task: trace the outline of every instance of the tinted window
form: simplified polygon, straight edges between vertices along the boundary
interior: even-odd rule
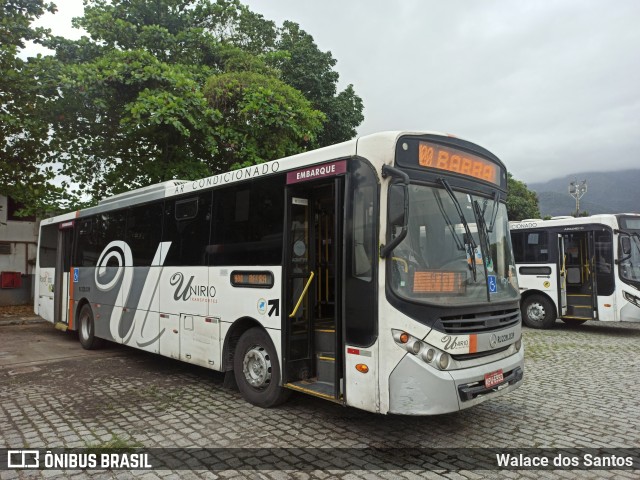
[[[211,241],[207,250],[211,266],[246,265],[281,265],[284,206],[284,175],[245,183],[213,191],[213,200],[214,221],[212,226]]]
[[[42,268],[55,268],[56,264],[57,241],[58,231],[58,225],[56,224],[43,226],[41,229],[39,249],[39,266]]]
[[[131,249],[132,253],[134,266],[150,266],[155,255],[162,237],[163,204],[159,203],[143,205],[129,209],[127,213],[126,230],[126,241]]]
[[[190,266],[207,265],[207,247],[209,243],[209,237],[211,217],[211,191],[201,195],[178,200],[168,200],[165,205],[163,241],[171,243],[164,265],[175,266],[181,265]]]
[[[345,306],[346,340],[350,345],[371,346],[377,337],[377,315],[376,302],[363,300],[376,298],[376,282],[371,280],[375,279],[377,258],[376,248],[377,244],[377,231],[374,219],[378,219],[378,190],[377,177],[369,164],[357,159],[349,161],[350,186],[347,198],[347,213],[345,233],[346,248]]]
[[[595,232],[595,263],[597,282],[597,291],[598,295],[609,295],[613,294],[615,287],[612,239],[612,233],[607,231]]]
[[[96,224],[96,219],[93,217],[83,218],[78,220],[75,227],[76,243],[73,266],[95,266],[97,262],[101,250],[97,233],[99,230]]]
[[[548,238],[548,234],[546,231],[532,232],[511,232],[512,241],[515,259],[516,263],[541,263],[549,261]]]

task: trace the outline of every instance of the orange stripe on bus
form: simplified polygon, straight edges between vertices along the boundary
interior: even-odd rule
[[[477,336],[476,334],[472,334],[469,338],[470,338],[469,347],[469,353],[476,353],[477,351]]]
[[[69,278],[69,309],[68,324],[68,328],[72,330],[73,328],[73,272],[73,267],[71,267],[69,273],[70,273]]]

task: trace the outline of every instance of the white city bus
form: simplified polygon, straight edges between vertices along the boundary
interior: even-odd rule
[[[586,217],[556,217],[549,220],[524,220],[510,224],[514,253],[518,270],[518,280],[522,297],[521,301],[523,321],[527,326],[534,328],[548,328],[553,326],[557,318],[568,324],[580,324],[590,320],[607,321],[640,322],[640,214],[605,214]]]
[[[78,334],[83,348],[92,349],[109,340],[224,372],[236,380],[244,399],[265,408],[282,402],[292,389],[372,412],[423,415],[458,411],[517,388],[524,378],[519,297],[505,205],[506,170],[494,155],[473,143],[441,134],[384,132],[298,155],[194,181],[171,181],[107,198],[94,207],[45,220],[41,224],[35,313]]]

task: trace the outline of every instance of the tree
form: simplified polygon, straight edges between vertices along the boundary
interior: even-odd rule
[[[324,113],[326,119],[324,128],[319,137],[317,142],[319,146],[325,146],[348,140],[354,137],[356,133],[356,127],[364,120],[362,99],[356,95],[352,85],[348,85],[342,92],[336,93],[339,74],[333,70],[337,62],[329,52],[321,52],[314,42],[313,37],[300,28],[296,23],[285,21],[279,32],[279,38],[276,44],[276,49],[287,54],[276,58],[276,64],[281,71],[284,80],[290,85],[301,91],[313,106]]]
[[[530,218],[540,218],[540,214],[538,202],[537,194],[527,188],[526,184],[513,178],[509,172],[508,177],[507,211],[509,220],[514,221],[518,221]]]
[[[213,135],[220,147],[215,168],[220,171],[239,168],[263,162],[265,158],[279,158],[300,152],[302,146],[315,143],[325,117],[322,113],[312,108],[310,102],[297,90],[273,77],[253,72],[231,72],[211,77],[205,89],[205,95],[214,108],[221,113],[223,119]]]
[[[273,23],[252,12],[237,0],[219,0],[214,3],[204,0],[87,0],[84,16],[75,20],[75,25],[85,29],[90,36],[74,41],[58,37],[50,39],[46,45],[55,50],[59,81],[52,109],[50,151],[63,162],[61,172],[79,187],[75,193],[77,203],[88,196],[95,200],[107,195],[174,178],[191,179],[296,153],[331,141],[351,138],[362,119],[362,103],[351,86],[336,96],[337,73],[331,70],[335,63],[330,54],[320,52],[307,34],[287,24],[282,32]],[[321,81],[303,91],[305,81],[313,77],[312,66],[317,59]],[[304,65],[304,54],[311,63]]]
[[[55,12],[55,5],[41,0],[3,0],[0,28],[0,193],[32,207],[25,212],[29,214],[61,195],[61,190],[50,183],[55,176],[54,167],[47,162],[47,144],[49,125],[45,113],[49,106],[49,99],[55,87],[55,69],[50,58],[37,57],[24,60],[17,55],[27,41],[42,42],[48,34],[48,30],[32,27],[32,22],[47,12]]]

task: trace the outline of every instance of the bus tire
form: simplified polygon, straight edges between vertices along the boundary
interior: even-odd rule
[[[282,403],[288,398],[290,391],[281,387],[281,373],[278,359],[274,345],[267,333],[261,328],[255,327],[248,330],[240,337],[234,353],[234,373],[238,387],[244,399],[254,405],[265,408],[273,407]]]
[[[78,318],[79,322],[78,325],[78,330],[79,340],[83,348],[89,350],[100,349],[104,344],[104,340],[95,336],[95,326],[93,314],[90,304],[85,304],[81,309]]]
[[[532,295],[527,297],[522,301],[521,310],[524,324],[528,327],[538,329],[544,329],[551,328],[554,324],[556,320],[556,313],[552,302],[547,297],[540,295]]]

